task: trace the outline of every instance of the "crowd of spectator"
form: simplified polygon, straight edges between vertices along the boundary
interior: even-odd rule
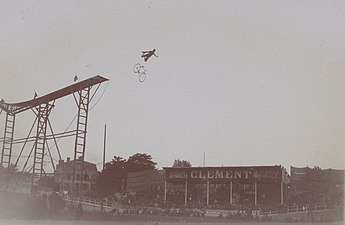
[[[232,201],[231,205],[229,201],[229,189],[222,187],[215,187],[209,190],[209,198],[206,200],[206,192],[204,187],[195,188],[189,187],[186,197],[184,185],[169,187],[166,191],[159,185],[138,191],[137,192],[111,196],[107,198],[107,203],[111,202],[115,206],[111,213],[114,215],[146,215],[167,216],[198,217],[202,218],[208,216],[219,218],[223,218],[243,220],[270,220],[269,212],[286,212],[289,207],[296,205],[302,205],[311,200],[316,201],[307,194],[297,195],[289,200],[297,201],[292,204],[289,204],[294,201],[286,201],[285,205],[280,204],[280,192],[274,193],[269,187],[265,187],[265,192],[260,192],[257,197],[258,201],[256,205],[254,201],[254,194],[248,191],[240,192],[242,187],[234,190]],[[334,200],[336,191],[332,191],[333,195],[325,196],[323,200]]]
[[[114,207],[111,213],[113,215],[146,215],[171,216],[194,217],[205,217],[209,212],[212,217],[235,219],[256,219],[256,214],[252,215],[254,210],[258,211],[259,207],[254,207],[254,203],[247,198],[241,199],[239,195],[234,194],[234,202],[238,203],[229,205],[229,201],[224,200],[224,190],[212,190],[210,193],[209,204],[207,204],[205,194],[202,189],[195,189],[187,194],[187,203],[185,197],[185,191],[181,188],[175,188],[167,189],[166,198],[165,202],[165,191],[160,185],[155,186],[144,190],[140,190],[134,193],[128,193],[120,195],[114,195],[107,198],[107,202],[120,207]],[[217,213],[219,209],[223,213]]]

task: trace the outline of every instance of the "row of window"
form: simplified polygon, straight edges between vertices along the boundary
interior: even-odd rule
[[[75,176],[75,180],[80,181],[82,179],[84,181],[90,181],[91,179],[91,182],[95,182],[96,180],[95,176],[91,176],[90,178],[87,174],[81,175],[83,174],[76,174]],[[66,180],[71,181],[73,179],[73,175],[69,174],[68,174],[65,179],[68,179]]]

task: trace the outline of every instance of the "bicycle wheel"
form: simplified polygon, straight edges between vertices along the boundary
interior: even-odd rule
[[[146,77],[146,73],[144,72],[142,72],[139,76],[139,81],[141,82],[145,81]]]
[[[133,68],[133,72],[136,73],[140,73],[141,67],[142,69],[142,65],[140,63],[136,63]]]

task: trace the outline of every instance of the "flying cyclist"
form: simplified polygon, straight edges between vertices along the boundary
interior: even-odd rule
[[[156,50],[154,49],[151,51],[142,51],[142,53],[141,57],[144,58],[145,63],[152,55],[153,55],[157,57],[158,57],[155,53]]]

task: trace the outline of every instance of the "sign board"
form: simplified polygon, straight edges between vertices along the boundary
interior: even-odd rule
[[[230,181],[239,182],[271,182],[282,182],[282,168],[279,166],[259,166],[257,167],[202,167],[180,168],[163,168],[166,172],[166,181],[171,182],[185,182],[186,180],[189,182],[203,183],[208,181],[214,183],[229,183]]]

